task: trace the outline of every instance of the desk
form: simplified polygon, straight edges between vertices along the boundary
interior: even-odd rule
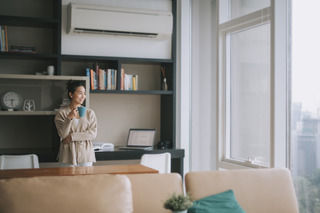
[[[106,174],[130,174],[153,173],[158,173],[158,171],[142,165],[108,165],[104,166],[80,167],[64,167],[50,168],[28,169],[20,169],[4,170],[0,170],[0,179],[9,178],[23,177],[46,176],[66,176],[83,175]]]
[[[185,152],[184,149],[156,149],[148,151],[144,150],[119,150],[116,146],[114,151],[102,152],[97,152],[95,153],[97,161],[122,160],[136,160],[141,159],[142,154],[157,154],[167,152],[171,153],[171,172],[178,173],[184,178],[183,169],[183,160],[185,156]],[[5,154],[9,155],[30,154],[37,154],[40,162],[56,162],[58,152],[51,149],[37,150],[22,150],[18,151],[13,149],[14,150],[0,150],[0,156]]]
[[[183,161],[185,154],[184,149],[157,149],[146,151],[148,150],[119,150],[116,146],[114,151],[102,152],[100,151],[95,153],[97,162],[98,161],[119,160],[134,160],[141,159],[142,154],[158,154],[168,152],[171,154],[171,172],[178,173],[183,177],[184,177],[183,170],[183,165],[184,167]]]

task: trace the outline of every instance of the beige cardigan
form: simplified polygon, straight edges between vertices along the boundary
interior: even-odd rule
[[[65,144],[61,142],[58,156],[59,162],[76,165],[80,163],[91,162],[96,162],[95,154],[93,148],[91,140],[95,138],[97,134],[97,120],[94,111],[87,108],[85,116],[79,120],[79,124],[74,119],[70,120],[67,116],[71,111],[70,107],[67,107],[60,110],[56,115],[54,120],[56,125],[59,136],[63,139],[67,137],[71,132],[72,142]]]

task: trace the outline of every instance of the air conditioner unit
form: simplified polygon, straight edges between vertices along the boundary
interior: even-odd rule
[[[88,5],[71,3],[68,6],[68,33],[79,33],[102,34],[115,36],[138,37],[165,40],[170,38],[172,33],[173,20],[172,13],[167,11],[147,10],[111,7],[92,5]]]

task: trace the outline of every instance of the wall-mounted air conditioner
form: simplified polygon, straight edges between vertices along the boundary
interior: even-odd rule
[[[166,11],[148,10],[121,8],[101,6],[70,3],[68,6],[68,26],[67,33],[79,33],[102,34],[116,36],[129,36],[158,39],[161,40],[165,40],[170,38],[172,33],[173,21],[172,13]]]

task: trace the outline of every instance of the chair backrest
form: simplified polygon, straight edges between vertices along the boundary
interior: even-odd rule
[[[30,154],[26,155],[4,155],[0,156],[0,169],[15,169],[34,168],[39,168],[39,163],[38,156],[34,154]]]
[[[168,199],[173,193],[180,194],[184,194],[182,180],[181,175],[176,173],[164,174],[154,174],[138,174],[126,175],[129,179],[131,183],[132,196],[133,206],[133,213],[149,212],[152,213],[169,213],[170,211],[164,208],[163,205],[164,201]]]
[[[158,173],[171,173],[171,154],[169,153],[163,153],[159,154],[146,154],[142,155],[140,164],[157,170],[160,172]]]

